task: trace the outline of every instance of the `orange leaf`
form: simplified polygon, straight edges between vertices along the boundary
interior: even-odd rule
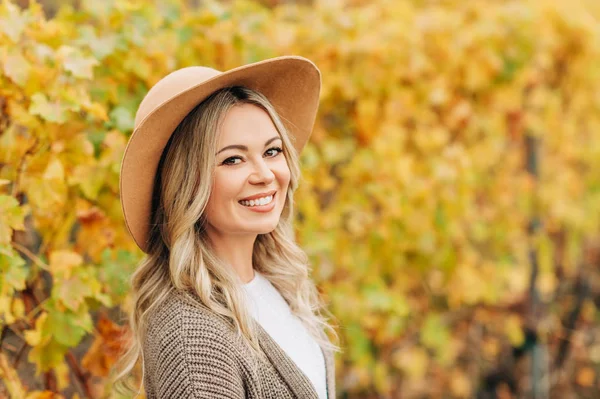
[[[577,372],[576,379],[577,384],[578,384],[585,387],[589,387],[593,386],[595,377],[595,372],[592,368],[588,367],[583,367]]]
[[[87,353],[82,360],[82,365],[94,375],[99,376],[107,376],[111,367],[115,362],[121,353],[123,340],[127,336],[128,328],[124,326],[120,326],[109,319],[105,316],[101,314],[97,328],[99,332]]]

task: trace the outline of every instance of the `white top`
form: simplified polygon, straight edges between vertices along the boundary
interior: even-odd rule
[[[243,285],[247,294],[250,314],[266,331],[296,364],[312,383],[321,399],[327,399],[326,384],[326,374],[325,361],[319,345],[310,335],[298,317],[292,314],[287,303],[276,288],[261,274],[255,270],[255,277],[250,282]]]

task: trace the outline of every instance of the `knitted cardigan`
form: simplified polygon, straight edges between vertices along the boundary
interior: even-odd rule
[[[318,394],[308,378],[285,352],[258,323],[254,321],[259,333],[259,340],[261,347],[269,359],[269,363],[261,362],[253,363],[256,358],[235,332],[222,318],[184,294],[173,292],[165,302],[151,314],[143,350],[144,362],[144,388],[148,399],[188,399],[213,398],[217,399],[262,398],[283,399],[287,398],[318,399]],[[335,374],[333,353],[323,349],[325,361],[328,399],[335,399]]]

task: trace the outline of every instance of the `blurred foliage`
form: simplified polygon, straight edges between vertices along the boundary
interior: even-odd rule
[[[117,191],[120,162],[137,106],[150,86],[173,69],[191,65],[209,65],[221,70],[284,54],[300,54],[313,60],[324,74],[321,104],[315,131],[302,156],[304,175],[297,197],[297,239],[313,260],[313,274],[338,321],[345,352],[336,360],[339,397],[468,398],[490,390],[498,398],[530,394],[530,348],[542,345],[549,357],[545,382],[557,398],[594,397],[599,393],[600,343],[597,307],[600,302],[599,244],[600,206],[600,4],[596,0],[450,1],[313,1],[311,6],[286,2],[204,1],[198,6],[171,1],[83,1],[62,4],[47,17],[35,1],[24,9],[7,0],[0,7],[0,304],[3,347],[0,364],[4,393],[16,398],[81,397],[110,397],[105,379],[125,330],[108,312],[130,307],[127,280],[141,254],[125,230]],[[526,144],[534,137],[540,144],[534,159]],[[536,161],[538,177],[526,170],[532,159]],[[539,227],[531,232],[528,227],[539,219]],[[35,375],[21,357],[25,352]]]

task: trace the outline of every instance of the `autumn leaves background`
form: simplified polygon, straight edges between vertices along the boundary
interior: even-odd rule
[[[118,196],[118,169],[137,106],[150,85],[176,67],[196,64],[211,65],[222,70],[273,56],[296,53],[312,59],[323,72],[323,87],[318,121],[303,157],[303,178],[297,196],[297,239],[312,258],[313,275],[336,317],[345,353],[337,358],[338,392],[353,398],[457,398],[486,397],[589,398],[600,393],[599,265],[600,180],[600,2],[579,0],[465,1],[399,1],[230,2],[118,1],[19,3],[4,1],[0,7],[0,302],[2,337],[0,396],[38,398],[63,397],[114,397],[104,379],[114,360],[128,302],[127,278],[141,254],[124,227]]]

